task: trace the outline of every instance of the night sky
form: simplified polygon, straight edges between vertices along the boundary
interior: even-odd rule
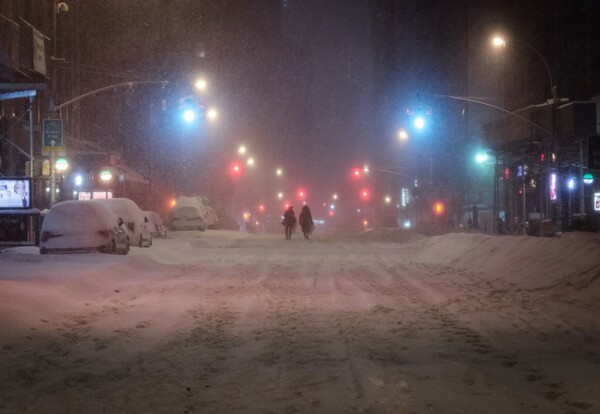
[[[167,89],[138,88],[92,98],[82,106],[84,131],[123,152],[124,159],[144,172],[150,169],[168,182],[178,181],[183,163],[193,192],[206,193],[220,187],[221,197],[235,191],[224,170],[235,157],[237,146],[244,143],[258,162],[252,178],[255,197],[272,192],[274,167],[283,166],[287,189],[303,186],[321,198],[348,185],[350,167],[365,163],[422,177],[433,161],[437,178],[459,188],[464,175],[460,165],[466,158],[465,151],[477,145],[482,123],[497,116],[463,103],[428,98],[418,94],[436,94],[481,97],[504,107],[514,109],[549,99],[547,76],[536,56],[520,49],[502,57],[490,55],[485,39],[497,28],[529,40],[547,59],[557,81],[560,95],[576,99],[589,99],[600,92],[597,78],[598,56],[592,53],[597,44],[600,8],[595,1],[493,1],[420,1],[362,0],[203,1],[108,0],[81,3],[81,60],[89,70],[81,82],[90,89],[128,80],[169,80]],[[171,117],[180,97],[190,95],[193,79],[201,73],[211,86],[200,102],[220,108],[220,122],[185,131]],[[403,149],[395,139],[396,130],[407,121],[405,109],[431,108],[435,124],[427,136]],[[391,177],[381,177],[372,184],[383,189],[390,186]]]

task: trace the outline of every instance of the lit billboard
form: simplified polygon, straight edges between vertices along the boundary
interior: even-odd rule
[[[31,182],[30,178],[20,177],[16,178],[0,177],[0,209],[26,209],[31,208]]]

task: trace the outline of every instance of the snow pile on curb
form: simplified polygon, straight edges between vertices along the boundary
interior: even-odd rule
[[[600,294],[600,239],[596,233],[567,233],[560,238],[550,238],[523,236],[501,236],[455,233],[431,237],[416,254],[416,260],[437,263],[445,263],[452,268],[465,269],[483,275],[492,280],[501,278],[523,289],[546,289],[561,285],[573,287],[577,289],[589,288]]]

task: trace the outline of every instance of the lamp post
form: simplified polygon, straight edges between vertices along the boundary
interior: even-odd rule
[[[549,78],[550,86],[550,95],[553,99],[557,99],[557,88],[554,83],[551,71],[548,63],[541,53],[534,47],[530,44],[522,40],[515,38],[510,38],[508,41],[517,43],[522,45],[534,52],[542,61],[546,69]],[[497,48],[504,48],[507,44],[507,40],[500,36],[494,36],[492,39],[492,45]]]
[[[559,178],[556,183],[560,183],[561,170],[559,144],[557,135],[556,120],[556,106],[559,101],[557,94],[557,87],[554,83],[549,64],[542,54],[534,47],[530,44],[522,40],[514,38],[510,38],[509,40],[524,46],[535,53],[541,60],[544,65],[550,82],[551,110],[551,117],[552,121],[550,138],[553,151],[556,155],[556,170]],[[562,232],[562,190],[559,184],[556,190],[557,197],[556,202],[556,219],[555,223],[558,232]],[[502,36],[495,36],[492,40],[492,45],[497,48],[502,48],[506,46],[507,41]],[[550,161],[546,159],[546,181],[548,182],[550,179],[548,175],[549,170],[548,166]],[[547,201],[548,195],[545,196]]]

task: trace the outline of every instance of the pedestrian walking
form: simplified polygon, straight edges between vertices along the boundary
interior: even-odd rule
[[[299,216],[298,220],[302,230],[305,239],[309,239],[310,234],[313,232],[314,227],[314,223],[312,217],[311,212],[308,206],[304,205]]]
[[[283,217],[284,217],[282,223],[285,227],[285,233],[286,239],[290,240],[295,226],[296,224],[296,220],[295,213],[293,209],[293,206],[289,206],[284,212]]]

